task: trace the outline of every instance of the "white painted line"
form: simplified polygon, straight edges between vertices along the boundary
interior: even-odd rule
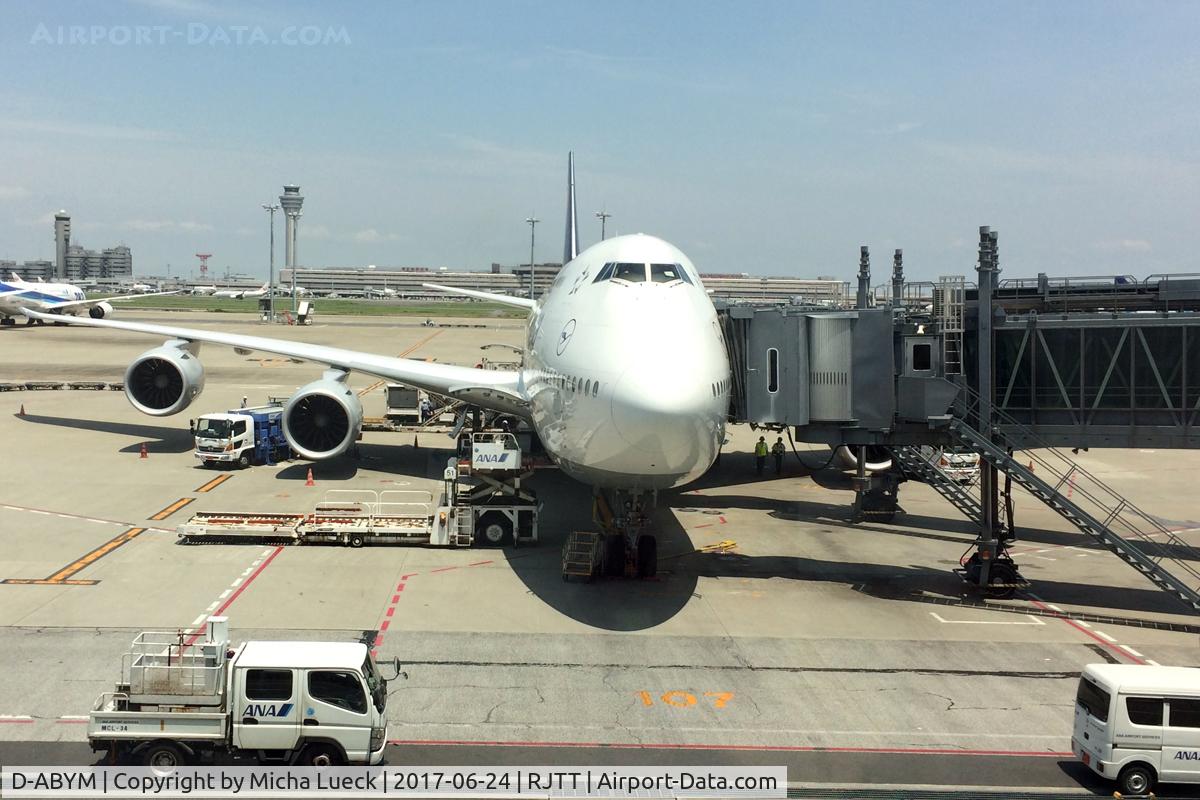
[[[1140,658],[1144,658],[1143,654],[1142,654],[1131,647],[1127,645],[1119,645],[1119,647],[1134,656]]]
[[[33,513],[43,515],[51,515],[51,513],[46,511],[33,509],[28,509],[29,513]]]
[[[1112,643],[1116,643],[1116,639],[1108,634],[1102,631],[1097,630],[1095,633],[1106,640]]]
[[[1092,628],[1091,624],[1084,621],[1076,621],[1076,624],[1084,628],[1088,629]]]
[[[1047,604],[1048,607],[1060,613],[1063,613],[1063,609],[1060,607],[1056,605],[1052,604]]]
[[[232,589],[227,589],[219,595],[219,599],[222,600],[226,599],[232,592]]]
[[[90,718],[86,715],[63,715],[58,718],[64,720],[87,720]]]
[[[203,624],[207,618],[207,614],[200,614],[191,624],[190,628],[196,628]]]
[[[242,574],[243,576],[247,576],[253,571],[253,567],[248,567]]]
[[[1146,659],[1146,663],[1149,665],[1154,666],[1159,666],[1161,665],[1157,662],[1151,659]]]
[[[28,715],[14,715],[0,714],[0,721],[6,721],[4,720],[13,721],[28,720],[32,721],[33,717]]]
[[[218,602],[214,602],[209,605],[206,610],[207,612],[211,612],[215,610],[218,606]]]
[[[1031,615],[1024,615],[1029,618],[1030,622],[1014,621],[988,620],[984,621],[978,620],[947,620],[935,612],[929,612],[938,622],[945,624],[972,624],[995,625],[1040,626],[1046,625],[1043,621]]]
[[[244,578],[239,578],[234,581],[231,585],[232,589],[237,587],[243,582]]]

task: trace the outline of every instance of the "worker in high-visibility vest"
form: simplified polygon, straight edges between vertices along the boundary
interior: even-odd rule
[[[755,446],[755,450],[756,472],[759,477],[763,475],[766,458],[768,454],[768,446],[765,441],[764,437],[761,436]]]
[[[781,437],[777,437],[777,442],[771,447],[771,452],[774,457],[776,474],[778,476],[782,474],[783,459],[786,452],[786,448]]]

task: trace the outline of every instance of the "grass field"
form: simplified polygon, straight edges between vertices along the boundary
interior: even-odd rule
[[[312,301],[316,315],[403,316],[493,318],[523,318],[526,314],[520,309],[493,303],[470,301],[428,302],[406,301],[376,301],[361,299],[317,299]],[[114,305],[125,308],[222,312],[257,313],[259,299],[216,298],[211,296],[167,295],[122,301]],[[276,298],[276,313],[292,310],[291,298]]]

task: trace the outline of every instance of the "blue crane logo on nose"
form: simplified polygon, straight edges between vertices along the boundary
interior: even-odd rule
[[[557,354],[560,355],[564,352],[570,341],[575,331],[576,325],[576,319],[571,319],[565,325],[561,332],[557,348]]]

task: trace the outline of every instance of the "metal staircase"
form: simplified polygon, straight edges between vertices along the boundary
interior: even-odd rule
[[[978,419],[979,396],[968,387],[962,387],[961,402],[948,425],[959,440],[1102,546],[1140,572],[1159,587],[1177,597],[1195,611],[1200,611],[1200,571],[1194,562],[1200,562],[1200,550],[1190,545],[1152,516],[1137,507],[1057,449],[1047,446],[1030,430],[1002,412],[992,411],[991,438],[970,425],[967,420]],[[1011,455],[1004,430],[1012,431],[1022,443],[1032,442],[1041,449],[1024,451],[1019,461]],[[972,499],[974,506],[960,498],[956,501],[948,497],[968,518],[981,520],[979,501]],[[953,483],[944,478],[930,484],[945,496],[950,489],[943,484]]]
[[[971,490],[977,487],[964,485],[954,480],[937,465],[938,451],[932,448],[925,452],[918,446],[892,447],[892,454],[904,473],[927,484],[933,488],[960,511],[966,517],[977,525],[983,525],[982,503],[977,493]]]

